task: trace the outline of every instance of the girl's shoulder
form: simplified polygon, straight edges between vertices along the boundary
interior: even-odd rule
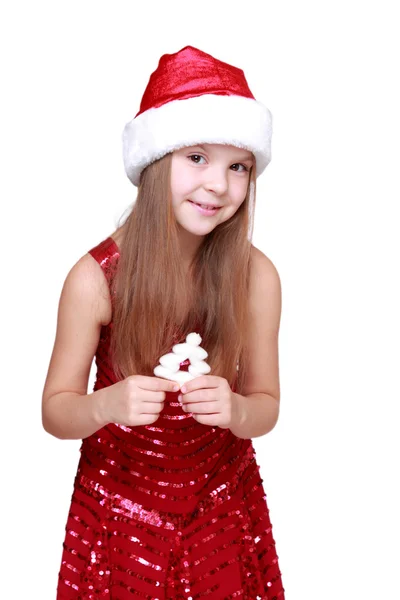
[[[73,269],[76,273],[76,277],[82,276],[89,281],[98,299],[96,309],[98,321],[103,326],[107,326],[110,322],[112,318],[112,306],[110,288],[110,282],[113,270],[116,266],[116,258],[119,254],[119,249],[122,238],[122,233],[120,228],[105,239],[82,256]]]
[[[111,319],[111,301],[108,283],[101,265],[95,256],[87,251],[74,265],[68,273],[64,286],[68,283],[69,286],[78,290],[85,286],[85,289],[90,290],[93,308],[97,321],[99,325],[107,325]]]
[[[113,274],[116,268],[120,251],[126,228],[126,224],[123,224],[95,247],[91,248],[78,262],[73,271],[77,271],[76,277],[82,276],[89,280],[98,299],[97,306],[97,314],[99,323],[103,326],[108,326],[112,318],[113,309],[112,305],[110,285]]]
[[[246,343],[248,358],[248,367],[242,394],[247,395],[261,391],[274,397],[279,401],[280,396],[279,381],[279,373],[278,342],[281,314],[281,287],[279,275],[272,261],[260,250],[252,246],[251,251],[251,262],[249,288],[249,311],[250,317],[248,326]]]
[[[259,301],[266,298],[266,294],[273,296],[275,302],[279,304],[281,292],[281,280],[277,269],[272,260],[252,244],[251,249],[250,283],[249,293],[250,293],[250,301]]]
[[[250,255],[251,265],[255,272],[257,271],[256,275],[260,275],[260,270],[265,273],[265,271],[275,272],[277,275],[277,270],[271,259],[259,249],[252,244],[251,247],[251,253]]]

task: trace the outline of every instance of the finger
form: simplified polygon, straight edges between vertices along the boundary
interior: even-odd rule
[[[142,399],[142,401],[146,403],[146,405],[149,403],[155,402],[160,403],[160,402],[164,402],[166,397],[166,392],[162,391],[151,391],[143,389],[141,393]]]
[[[174,381],[156,377],[139,376],[135,379],[137,384],[141,389],[148,390],[160,391],[171,392],[178,391],[180,386],[176,381]]]
[[[153,423],[158,420],[158,415],[156,414],[139,414],[136,420],[138,426],[139,425],[148,425]]]
[[[199,423],[201,424],[215,427],[216,426],[220,426],[219,423],[220,416],[218,415],[205,415],[193,414],[193,418]]]
[[[190,403],[182,405],[182,409],[187,412],[198,414],[220,414],[217,403],[209,402],[204,402],[202,403]]]
[[[217,376],[206,375],[202,375],[191,380],[187,382],[182,386],[181,391],[185,393],[204,388],[214,388],[218,387],[221,383],[221,377]]]
[[[201,391],[195,390],[197,391],[189,392],[182,394],[180,393],[178,397],[182,403],[197,402],[211,402],[216,400],[216,392],[212,389],[203,389],[202,387]]]
[[[140,413],[138,414],[152,414],[159,413],[160,411],[160,403],[154,402],[146,402],[145,406],[140,407]]]

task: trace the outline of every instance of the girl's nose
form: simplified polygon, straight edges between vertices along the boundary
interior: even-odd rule
[[[228,188],[228,180],[227,176],[225,172],[221,170],[214,170],[212,173],[211,170],[209,176],[205,184],[205,188],[210,192],[213,192],[220,195],[226,192]]]

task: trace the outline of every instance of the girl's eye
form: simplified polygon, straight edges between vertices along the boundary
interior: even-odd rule
[[[231,166],[239,166],[243,167],[243,170],[241,171],[236,171],[239,172],[246,172],[250,170],[243,164],[241,163],[235,163],[235,164]],[[201,155],[195,154],[189,156],[189,159],[197,158],[204,159]],[[196,161],[191,161],[194,162],[196,163],[194,164],[200,164]]]
[[[205,158],[201,156],[196,154],[192,154],[194,155],[190,155],[189,158],[191,159],[195,157],[200,158]],[[197,161],[196,164],[198,164]]]
[[[240,163],[236,163],[233,165],[231,166],[237,166],[235,165],[241,166],[243,167],[243,171],[241,172],[247,172],[249,170],[244,164]]]

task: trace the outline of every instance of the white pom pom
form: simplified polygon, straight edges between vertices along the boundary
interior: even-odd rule
[[[173,372],[177,372],[179,369],[181,361],[182,363],[181,357],[178,356],[172,353],[168,353],[168,354],[162,356],[159,360],[160,364]]]
[[[195,378],[195,375],[188,372],[183,371],[179,371],[175,373],[171,373],[168,369],[160,365],[159,365],[154,368],[154,375],[158,377],[170,380],[175,381],[181,386],[185,383]]]
[[[209,355],[200,345],[202,339],[199,334],[194,332],[187,335],[185,343],[173,345],[172,352],[164,355],[159,360],[160,364],[154,368],[154,374],[158,377],[176,381],[181,385],[185,382],[189,381],[200,375],[209,373],[211,370],[210,366],[203,360]],[[189,359],[190,364],[187,371],[183,371],[179,370],[180,364],[187,359]]]
[[[188,357],[193,363],[200,360],[207,358],[208,354],[203,348],[199,347],[190,347],[188,351]]]
[[[204,361],[199,361],[194,364],[189,365],[188,369],[190,373],[194,374],[194,371],[196,371],[196,376],[204,374],[208,374],[211,370],[210,366]]]
[[[175,354],[182,356],[186,357],[182,359],[181,358],[181,362],[186,359],[189,351],[189,346],[185,343],[181,343],[173,346],[172,351]]]
[[[191,333],[187,335],[186,340],[187,343],[193,346],[199,346],[202,340],[201,336],[199,334],[195,333]]]

